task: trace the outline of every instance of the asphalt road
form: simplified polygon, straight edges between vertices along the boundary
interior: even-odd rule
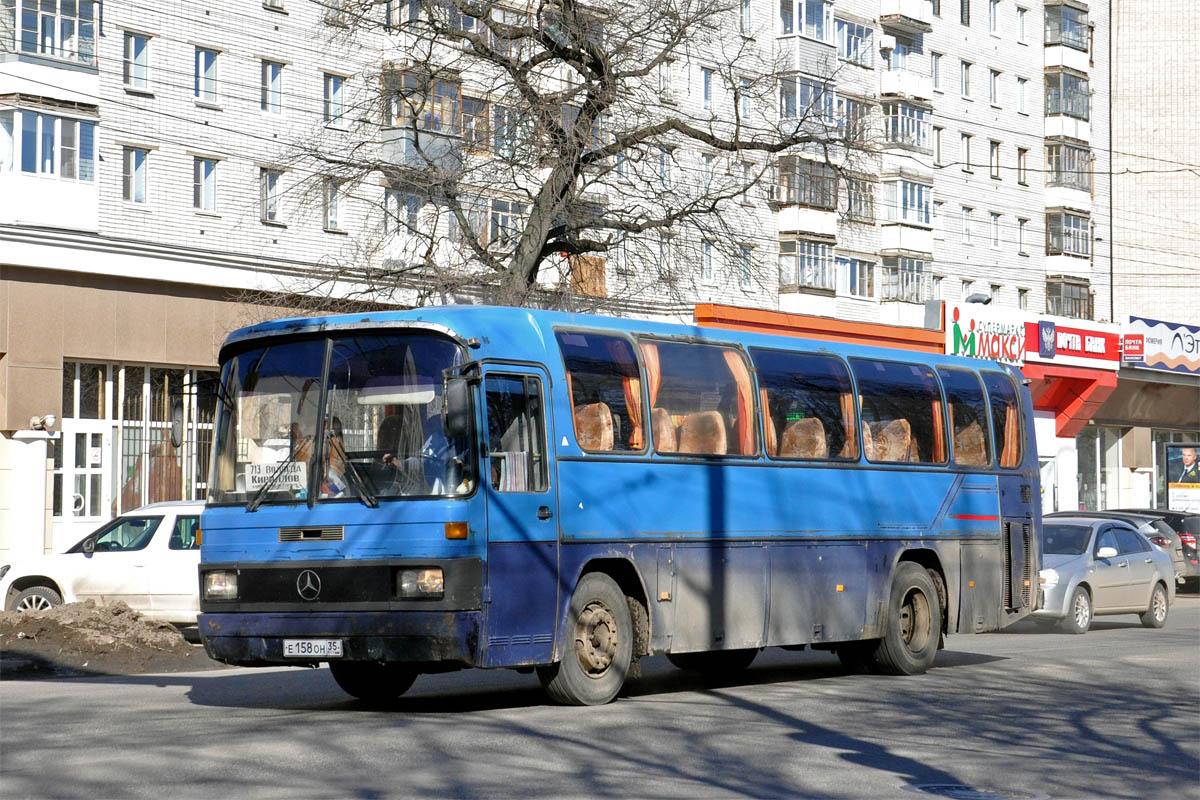
[[[675,670],[661,657],[647,660],[644,677],[612,706],[564,709],[547,704],[534,676],[478,671],[423,677],[394,709],[374,710],[342,694],[325,669],[224,670],[182,675],[0,682],[0,797],[139,798],[634,797],[972,798],[1199,798],[1200,790],[1200,597],[1180,596],[1164,630],[1143,629],[1134,616],[1102,618],[1083,637],[1041,632],[1026,622],[1000,634],[950,637],[933,671],[913,678],[846,675],[830,653],[766,651],[739,679],[714,686]]]

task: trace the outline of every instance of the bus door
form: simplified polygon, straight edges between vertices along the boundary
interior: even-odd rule
[[[481,453],[481,480],[487,499],[487,575],[485,593],[485,622],[484,665],[502,666],[549,661],[552,651],[558,604],[558,532],[556,494],[549,454],[546,399],[550,384],[546,373],[538,367],[489,365],[482,372],[484,431]]]

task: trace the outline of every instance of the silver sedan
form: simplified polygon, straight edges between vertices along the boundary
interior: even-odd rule
[[[1160,628],[1165,624],[1169,608],[1175,597],[1174,567],[1169,554],[1151,543],[1131,526],[1123,521],[1085,517],[1056,516],[1043,522],[1043,569],[1039,572],[1044,604],[1033,615],[1037,621],[1058,625],[1065,632],[1080,634],[1089,630],[1093,616],[1138,613],[1145,627]]]

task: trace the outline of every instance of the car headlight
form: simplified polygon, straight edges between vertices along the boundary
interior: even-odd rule
[[[400,598],[441,598],[444,594],[444,577],[442,568],[419,568],[415,569],[403,569],[398,572],[396,584],[397,594]]]
[[[228,570],[215,570],[204,573],[203,595],[206,600],[237,600],[237,572]]]
[[[1042,569],[1039,574],[1039,583],[1043,586],[1055,586],[1059,581],[1059,575],[1056,570],[1048,568],[1046,569]]]

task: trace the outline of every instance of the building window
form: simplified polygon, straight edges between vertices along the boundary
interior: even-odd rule
[[[780,116],[786,119],[820,119],[832,125],[835,121],[834,111],[835,103],[835,94],[830,87],[819,81],[806,78],[787,77],[780,79]]]
[[[885,221],[930,226],[931,222],[931,208],[932,186],[907,180],[889,180],[883,182],[885,209]]]
[[[931,52],[931,72],[932,88],[939,91],[942,91],[941,74],[941,70],[942,54],[935,52]]]
[[[260,217],[263,222],[276,223],[281,221],[279,202],[279,185],[282,175],[282,171],[268,168],[260,168]]]
[[[24,110],[14,109],[0,111],[0,173],[14,171],[56,177],[61,180],[91,182],[95,180],[96,147],[95,142],[95,123]]]
[[[972,172],[972,156],[971,151],[972,135],[964,133],[960,134],[960,145],[962,172]]]
[[[873,32],[870,27],[838,19],[836,25],[838,52],[839,57],[864,67],[873,68],[872,40]]]
[[[1018,288],[1018,308],[1021,310],[1028,310],[1028,300],[1029,290],[1024,288]]]
[[[497,198],[492,200],[490,216],[490,244],[505,248],[514,246],[524,225],[524,219],[527,212],[527,204]]]
[[[1088,12],[1067,4],[1047,4],[1045,8],[1045,45],[1062,45],[1086,52],[1088,48]]]
[[[998,249],[1001,245],[1001,213],[992,212],[990,213],[991,233],[991,246]]]
[[[1027,255],[1026,246],[1026,237],[1027,227],[1029,219],[1018,218],[1017,243],[1017,250],[1020,255]]]
[[[779,161],[779,185],[783,203],[792,204],[828,210],[836,210],[837,196],[837,179],[835,169],[827,163],[795,157],[785,157]]]
[[[281,113],[282,85],[282,76],[283,64],[281,63],[264,60],[261,63],[261,77],[260,110],[275,114]]]
[[[973,281],[968,279],[962,279],[960,286],[960,300],[965,301],[970,297],[973,292]]]
[[[838,125],[843,136],[848,139],[861,142],[871,136],[869,131],[871,112],[871,105],[866,102],[843,96],[837,96],[837,113]]]
[[[672,156],[671,149],[664,147],[658,147],[657,163],[658,183],[660,188],[667,189],[671,188],[672,184],[671,166]]]
[[[959,0],[960,8],[960,24],[970,26],[970,4],[971,0]]]
[[[1089,82],[1087,77],[1064,71],[1058,71],[1045,74],[1045,93],[1046,115],[1062,114],[1085,121],[1089,120],[1090,102]]]
[[[193,176],[193,209],[210,212],[216,212],[216,201],[215,172],[217,164],[216,159],[196,157],[192,160],[194,165]]]
[[[740,5],[740,30],[743,36],[750,36],[752,32],[752,23],[751,0],[741,0]]]
[[[323,106],[323,117],[325,122],[331,125],[339,125],[343,123],[344,108],[343,101],[343,95],[344,77],[328,73],[324,75]]]
[[[713,90],[712,83],[713,73],[711,69],[705,68],[701,68],[702,98],[702,102],[704,110],[711,110],[713,105]]]
[[[996,179],[1000,179],[1001,175],[1000,170],[1000,159],[1001,143],[992,139],[989,143],[989,173],[991,178]]]
[[[833,257],[833,245],[825,242],[802,239],[786,239],[780,241],[779,274],[780,285],[832,290],[836,287],[836,276]]]
[[[973,208],[964,206],[961,209],[961,242],[970,244],[972,240],[973,214]]]
[[[395,189],[386,189],[385,194],[385,205],[384,228],[385,233],[398,233],[416,230],[419,220],[419,213],[423,202],[419,196]]]
[[[751,285],[751,246],[742,243],[739,247],[738,257],[739,273],[739,283],[742,288],[749,288]]]
[[[881,291],[881,299],[916,303],[931,299],[927,281],[926,264],[923,260],[905,257],[886,257],[882,259],[881,276],[882,280]]]
[[[671,103],[675,102],[673,83],[674,62],[671,60],[665,60],[658,65],[657,70],[657,78],[659,94],[662,101]]]
[[[204,102],[215,103],[217,99],[216,83],[217,79],[217,51],[198,47],[195,49],[194,70],[194,99]]]
[[[1090,193],[1092,189],[1092,157],[1089,147],[1056,142],[1046,142],[1046,186],[1059,186],[1076,189]]]
[[[712,281],[713,277],[713,243],[708,240],[701,241],[701,278],[705,281]]]
[[[1027,9],[1018,7],[1017,10],[1017,43],[1026,44],[1026,29]]]
[[[931,111],[902,102],[893,102],[882,105],[886,141],[926,151],[930,149]]]
[[[140,204],[147,203],[147,166],[148,150],[139,148],[125,147],[123,151],[123,189],[122,196],[125,201]]]
[[[874,297],[874,283],[873,279],[874,263],[856,258],[838,258],[836,261],[842,289],[847,294],[858,297]]]
[[[944,164],[943,149],[943,128],[939,127],[933,127],[933,140],[934,162],[935,167],[939,167]]]
[[[935,239],[941,240],[944,239],[944,226],[945,220],[942,210],[944,203],[943,201],[934,201],[932,208],[932,224]]]
[[[0,4],[0,28],[6,40],[0,51],[14,46],[22,52],[87,64],[95,64],[96,9],[97,3],[92,0],[64,1],[58,4],[52,0],[24,0],[20,4],[14,0],[3,0]],[[19,5],[21,14],[16,13]]]
[[[875,218],[874,203],[874,183],[868,179],[847,177],[845,181],[846,187],[844,212],[848,220],[860,222],[874,222]]]
[[[989,296],[991,301],[994,304],[998,302],[1002,286],[999,284],[990,284]]]
[[[941,0],[932,0],[932,12],[934,16],[941,17]]]
[[[427,74],[409,72],[385,74],[385,81],[389,88],[391,102],[388,117],[388,124],[399,127],[455,134],[460,132],[461,84],[457,81],[439,78],[433,79]],[[511,135],[511,141],[503,147],[503,152],[508,152],[517,140],[518,128],[524,124],[516,110],[494,105],[497,122],[495,130],[498,136],[502,129]],[[497,150],[502,149],[498,143]]]
[[[989,75],[989,101],[992,106],[1000,106],[1000,79],[1001,73],[996,70],[990,70]]]
[[[989,0],[989,7],[988,28],[990,33],[994,34],[998,34],[999,28],[998,24],[999,10],[999,0]]]
[[[126,32],[124,36],[123,74],[124,84],[127,88],[141,90],[149,90],[149,64],[148,53],[149,37],[141,34]],[[49,3],[53,6],[53,0]]]
[[[339,210],[341,189],[338,181],[331,179],[325,179],[323,189],[323,214],[325,230],[332,231],[340,230]]]
[[[1089,283],[1085,280],[1060,277],[1047,279],[1046,286],[1047,313],[1079,319],[1091,319],[1093,310]]]
[[[1055,211],[1046,213],[1047,239],[1047,255],[1071,255],[1085,257],[1090,257],[1091,253],[1090,220],[1089,216],[1063,211]]]
[[[960,77],[961,97],[969,99],[971,96],[971,71],[972,63],[965,61],[960,61]]]
[[[1020,185],[1027,185],[1027,158],[1028,150],[1023,148],[1017,148],[1017,180]]]
[[[834,34],[832,16],[832,3],[825,0],[780,0],[779,6],[780,34],[799,33],[807,37],[830,43]]]
[[[1027,113],[1026,102],[1027,79],[1021,78],[1017,78],[1018,112],[1025,115]]]
[[[751,112],[751,96],[750,98],[751,82],[749,78],[741,78],[739,82],[740,90],[739,98],[741,119],[745,120],[749,119]]]

